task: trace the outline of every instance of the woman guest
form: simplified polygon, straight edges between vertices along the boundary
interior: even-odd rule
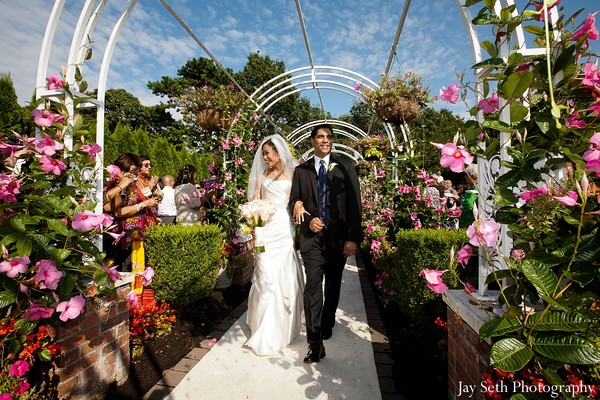
[[[201,224],[204,220],[203,206],[214,200],[216,194],[216,190],[211,190],[205,193],[200,189],[198,189],[195,183],[196,177],[196,169],[193,165],[187,164],[182,166],[176,179],[175,184],[175,201],[177,212],[177,216],[176,220],[178,224]]]

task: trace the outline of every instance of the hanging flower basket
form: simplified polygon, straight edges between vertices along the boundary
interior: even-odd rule
[[[419,103],[415,100],[405,97],[390,95],[386,95],[377,102],[375,110],[378,117],[383,121],[398,124],[405,122],[411,121],[419,116]]]
[[[211,109],[201,109],[197,114],[197,121],[200,126],[204,129],[208,131],[216,131],[228,129],[230,127],[233,120],[230,114],[224,111],[217,110]]]

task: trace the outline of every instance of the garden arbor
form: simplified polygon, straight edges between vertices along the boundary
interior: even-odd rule
[[[355,82],[360,81],[372,89],[378,85],[359,73],[341,67],[315,65],[312,54],[300,4],[300,0],[296,0],[296,6],[310,65],[290,71],[267,82],[248,97],[261,113],[266,113],[274,104],[293,93],[316,91],[324,115],[327,108],[321,95],[321,91],[336,91],[355,98],[360,96],[354,89]],[[66,82],[70,85],[72,96],[83,96],[74,85],[79,74],[79,67],[84,65],[89,50],[93,45],[94,30],[109,0],[86,0],[81,9],[66,59]],[[86,105],[97,109],[96,142],[103,147],[105,126],[104,116],[108,71],[122,29],[138,1],[130,0],[113,27],[103,53],[98,80],[92,87],[97,86],[97,98],[89,101]],[[48,65],[55,34],[66,0],[55,0],[49,19],[41,49],[36,82],[37,96],[41,98],[55,98],[63,96],[67,107],[73,107],[70,95],[61,90],[47,90],[45,78],[48,74]],[[489,161],[478,159],[480,188],[479,209],[485,219],[493,214],[492,201],[494,190],[494,180],[502,171],[501,161],[508,157],[503,147],[499,154]],[[455,0],[458,12],[462,15],[471,47],[474,64],[482,61],[482,47],[469,10],[464,4],[466,0]],[[336,133],[352,140],[369,135],[353,125],[338,120],[325,120],[333,125]],[[396,133],[392,125],[385,123],[384,128],[393,147],[400,135],[408,150],[412,148],[408,128],[404,124],[398,127],[401,135]],[[219,62],[170,6],[166,0],[159,0],[198,44],[219,67],[225,70]],[[405,0],[403,9],[385,71],[389,70],[411,1]],[[322,120],[300,127],[286,136],[295,145],[306,139],[311,127]],[[520,53],[526,56],[537,54],[542,50],[528,50],[523,30],[520,25],[515,32]],[[101,194],[103,183],[103,165],[101,153],[96,162],[96,191]],[[484,282],[491,268],[480,259],[479,293],[483,295],[486,289]],[[361,158],[359,154],[345,146],[336,145],[334,151],[343,153],[354,160]],[[495,12],[499,15],[502,8],[514,5],[514,0],[500,0],[495,2]],[[476,83],[480,86],[490,70],[483,68],[475,72]],[[501,239],[504,252],[510,249],[510,242],[505,231]],[[506,60],[512,51],[505,43],[499,56]],[[504,108],[502,120],[509,121],[509,110]],[[102,206],[102,196],[96,195],[99,213]],[[507,143],[508,135],[503,133],[500,142]],[[556,11],[552,10],[552,18],[556,18]],[[241,89],[235,80],[226,72],[235,84]],[[496,266],[502,268],[499,258]],[[518,15],[516,8],[512,14]]]

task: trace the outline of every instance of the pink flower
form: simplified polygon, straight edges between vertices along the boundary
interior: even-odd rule
[[[90,160],[93,161],[95,158],[96,154],[100,153],[102,149],[101,146],[96,143],[94,143],[91,145],[86,144],[81,147],[80,150],[81,151],[88,154],[90,156]]]
[[[593,90],[597,85],[600,85],[600,70],[597,69],[596,64],[591,62],[587,62],[584,66],[584,78],[582,81],[582,85],[588,88]]]
[[[447,89],[443,86],[441,90],[440,88],[439,94],[442,99],[443,100],[448,102],[454,104],[456,103],[459,97],[458,93],[457,93],[460,89],[457,83],[454,84],[450,85]]]
[[[234,161],[235,166],[240,167],[243,165],[244,161],[241,157],[238,157],[235,162]]]
[[[473,293],[477,291],[475,287],[468,282],[464,285],[466,286],[465,290],[468,294]]]
[[[0,394],[0,400],[13,400],[13,398],[11,394],[7,393],[2,393],[4,394]]]
[[[127,300],[131,308],[135,308],[138,306],[139,302],[138,296],[134,290],[133,290],[129,292],[127,296]]]
[[[63,161],[55,159],[49,156],[44,155],[39,160],[42,165],[42,171],[47,173],[51,172],[58,176],[65,170],[67,166]]]
[[[16,360],[11,367],[9,371],[9,374],[13,376],[20,377],[26,374],[29,370],[29,365],[26,361],[20,360]]]
[[[224,179],[227,180],[231,180],[233,176],[232,173],[228,172],[224,174]]]
[[[569,207],[573,206],[577,204],[578,196],[577,192],[570,190],[566,196],[562,196],[558,197],[559,196],[554,196],[554,199],[558,201],[560,203],[564,205]]]
[[[356,82],[354,88],[354,90],[358,92],[359,91],[360,91],[363,84],[362,82]]]
[[[426,283],[429,288],[436,293],[441,294],[448,290],[447,286],[441,279],[442,275],[446,272],[446,270],[442,271],[437,270],[423,269],[419,274],[420,276],[424,276],[426,280]]]
[[[41,306],[36,304],[37,303],[30,302],[30,308],[25,312],[23,316],[28,319],[34,321],[36,320],[49,318],[53,313],[54,309]]]
[[[35,266],[36,278],[39,283],[39,287],[42,289],[56,290],[59,282],[62,277],[62,272],[57,269],[53,260],[39,260]]]
[[[101,225],[105,228],[110,228],[114,221],[114,217],[112,215],[103,213],[105,214],[102,214],[102,221]]]
[[[47,77],[46,76],[47,85],[47,89],[50,90],[54,90],[61,89],[65,85],[65,81],[59,78],[58,74],[52,74],[51,76]]]
[[[544,3],[543,1],[540,3],[536,3],[534,2],[533,4],[536,9],[536,11],[542,11],[539,15],[538,18],[539,21],[544,21],[545,19],[545,14],[543,11]],[[548,7],[548,11],[559,4],[560,4],[561,0],[556,0],[554,4],[552,4]]]
[[[567,128],[575,127],[580,129],[584,127],[585,125],[585,121],[576,119],[577,118],[579,114],[578,112],[574,112],[571,117],[565,120],[565,124]]]
[[[592,111],[595,116],[600,116],[600,102],[595,102],[594,104],[586,109],[588,111]]]
[[[122,275],[117,269],[118,267],[118,265],[111,268],[109,268],[105,266],[103,268],[108,274],[109,279],[114,283],[115,282],[120,279],[121,279]]]
[[[589,14],[580,26],[580,27],[577,31],[572,34],[571,40],[576,41],[580,38],[587,35],[585,42],[587,46],[590,40],[598,40],[599,35],[597,34],[599,33],[595,26],[595,17],[596,13],[592,14]]]
[[[118,166],[114,165],[110,164],[112,165],[108,165],[105,169],[108,173],[109,174],[109,178],[111,179],[118,175],[122,172]]]
[[[99,228],[102,224],[104,220],[104,215],[100,215],[96,214],[89,210],[85,210],[79,213],[72,217],[72,228],[76,230],[83,231],[88,231]]]
[[[515,249],[511,251],[511,258],[517,261],[521,261],[525,258],[525,254],[524,250],[520,249]]]
[[[224,150],[228,150],[229,148],[229,141],[227,140],[223,140],[221,144],[221,145]]]
[[[113,244],[115,244],[116,245],[126,233],[126,231],[123,231],[119,233],[110,232],[106,232],[112,237],[113,237]]]
[[[447,143],[443,145],[436,143],[430,143],[437,148],[441,150],[442,154],[440,161],[441,165],[445,167],[449,167],[454,172],[464,172],[464,164],[472,164],[474,157],[462,146],[458,146],[453,143]]]
[[[17,387],[15,389],[15,394],[17,395],[21,395],[28,391],[30,387],[30,384],[26,381],[21,381],[17,383]]]
[[[17,274],[26,272],[30,263],[29,257],[25,255],[21,257],[14,257],[9,261],[5,261],[0,264],[0,272],[5,273],[10,278],[16,278]]]
[[[498,95],[495,91],[491,97],[484,99],[480,100],[477,105],[478,108],[482,110],[484,114],[489,114],[494,112],[494,111],[499,109],[499,100]]]
[[[237,189],[236,193],[239,195],[243,196],[245,193],[245,189]]]
[[[467,265],[471,256],[473,252],[473,251],[471,247],[472,246],[466,245],[458,251],[457,256],[457,262],[463,266],[463,268]]]
[[[235,137],[231,139],[231,144],[233,144],[236,148],[240,146],[242,142],[242,139],[238,137]]]
[[[152,268],[151,267],[147,267],[143,272],[136,274],[142,277],[143,285],[149,285],[152,281],[153,275],[154,277],[154,272]]]
[[[36,140],[35,145],[35,150],[40,153],[50,156],[55,154],[56,150],[61,150],[64,146],[63,144],[52,139],[48,134],[44,134],[44,136],[42,139]]]
[[[378,240],[373,240],[370,247],[372,253],[374,253],[378,252],[381,246],[381,242],[377,241]]]
[[[467,229],[467,235],[470,239],[469,242],[474,246],[495,246],[497,242],[498,238],[498,233],[500,229],[500,226],[495,220],[491,219],[489,220],[477,220],[470,225]]]
[[[249,150],[253,150],[256,146],[256,142],[255,141],[251,141],[249,144]]]
[[[20,193],[20,187],[21,181],[20,179],[16,179],[16,175],[7,175],[3,173],[0,173],[0,200],[5,200],[8,202],[16,202],[17,200],[15,195]]]
[[[61,123],[64,121],[64,117],[59,114],[54,114],[46,110],[35,109],[30,113],[34,118],[34,123],[39,126],[48,127],[55,123]]]
[[[540,197],[545,194],[550,194],[550,190],[545,183],[539,188],[533,189],[527,192],[520,195],[521,198],[526,201],[536,198]]]
[[[65,302],[65,301],[59,303],[56,308],[56,311],[61,313],[59,319],[64,322],[70,319],[74,319],[78,317],[83,311],[85,306],[85,299],[82,294],[76,296]]]

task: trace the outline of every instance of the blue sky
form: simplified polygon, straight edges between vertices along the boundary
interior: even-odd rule
[[[169,3],[222,65],[238,72],[245,64],[249,53],[256,52],[284,62],[288,70],[310,65],[294,0],[222,0],[215,2],[200,0],[169,0]],[[401,0],[300,0],[315,65],[328,65],[345,68],[364,75],[377,82],[386,66],[404,4]],[[176,76],[176,71],[191,57],[209,57],[189,36],[158,0],[139,0],[122,32],[112,60],[108,81],[108,88],[124,88],[136,96],[146,105],[156,104],[160,100],[145,87],[148,81],[158,80],[163,76]],[[412,70],[423,75],[435,95],[441,87],[457,82],[456,71],[468,70],[473,63],[466,30],[455,2],[451,0],[413,0],[411,4],[390,72],[397,73]],[[49,0],[0,0],[0,72],[10,72],[21,104],[27,102],[33,92],[41,43],[53,2]],[[94,34],[92,47],[94,55],[82,70],[92,89],[97,86],[98,73],[107,39],[119,15],[129,2],[125,0],[109,0]],[[67,0],[55,38],[49,72],[58,72],[66,62],[73,29],[84,1]],[[325,108],[335,116],[346,113],[352,105],[352,98],[336,92],[323,92]],[[597,0],[562,0],[569,14],[578,8],[587,8],[579,20],[600,8]],[[457,113],[464,113],[465,105],[441,103],[433,107],[446,107]],[[302,92],[315,102],[314,92]],[[599,42],[593,42],[593,48],[600,53]],[[479,32],[486,35],[488,27]]]

